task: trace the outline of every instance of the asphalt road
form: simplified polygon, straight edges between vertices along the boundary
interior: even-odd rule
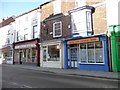
[[[9,66],[3,65],[2,68],[2,88],[118,88],[118,82],[117,80],[107,79],[103,79],[91,77],[92,78],[88,77],[67,75],[62,75],[62,74],[60,75],[56,73],[52,73],[46,72],[35,70],[26,69],[17,67],[11,67],[8,65]]]

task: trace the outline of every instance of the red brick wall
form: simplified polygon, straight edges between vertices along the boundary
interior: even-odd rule
[[[70,37],[70,28],[69,30],[68,25],[70,25],[70,17],[69,16],[65,16],[63,15],[62,17],[55,19],[50,20],[46,19],[49,20],[45,22],[45,26],[41,26],[41,41],[51,40],[54,39],[58,39],[56,38],[54,38],[52,33],[51,35],[50,32],[53,32],[53,23],[56,22],[62,21],[62,36],[58,38],[64,38]]]

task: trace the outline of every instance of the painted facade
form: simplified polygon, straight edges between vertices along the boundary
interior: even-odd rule
[[[40,7],[36,8],[28,12],[22,14],[16,17],[15,21],[16,25],[15,36],[15,40],[13,44],[14,46],[14,63],[23,64],[27,63],[31,64],[29,63],[35,64],[39,66],[40,60],[39,53],[40,55],[39,48],[39,43],[38,45],[39,41],[40,27],[40,8],[38,8]]]
[[[119,16],[120,2],[119,3],[120,0],[111,1],[107,0],[107,25],[109,28],[109,34],[108,35],[110,39],[109,45],[110,49],[109,48],[112,64],[112,71],[117,72],[119,72],[120,70],[120,25]],[[115,17],[116,18],[111,18],[111,17]]]
[[[6,19],[0,23],[0,37],[1,35],[0,42],[0,63],[3,63],[1,62],[5,63],[12,64],[13,59],[12,56],[13,58],[12,54],[13,56],[12,50],[13,52],[13,47],[12,43],[14,42],[14,36],[15,22],[15,17],[10,17]]]
[[[81,70],[87,70],[104,71],[109,71],[108,62],[107,46],[107,42],[106,38],[107,39],[105,34],[101,34],[103,35],[97,35],[85,37],[79,37],[68,39],[65,40],[64,47],[64,52],[66,56],[64,58],[65,63],[66,63],[64,67],[67,68],[77,68]]]
[[[86,5],[91,5],[89,6],[82,6],[78,8],[73,9],[69,11],[71,18],[71,25],[72,37],[64,41],[64,64],[66,69],[71,68],[77,68],[83,70],[88,70],[105,71],[109,72],[109,64],[108,51],[107,46],[108,48],[107,41],[107,34],[106,36],[107,31],[107,27],[106,10],[106,4],[104,1],[106,0],[104,0],[100,1],[86,2]],[[84,17],[78,17],[83,19],[82,20],[77,18],[78,15],[79,16],[81,15]],[[74,16],[76,15],[77,13],[77,16]],[[98,22],[100,23],[95,23]],[[83,22],[83,26],[82,24]]]

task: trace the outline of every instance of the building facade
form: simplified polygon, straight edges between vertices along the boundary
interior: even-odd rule
[[[107,41],[107,34],[106,36],[107,30],[107,26],[106,9],[106,5],[105,0],[99,0],[94,1],[86,0],[86,4],[84,7],[83,5],[80,7],[70,10],[69,13],[71,17],[71,25],[72,37],[64,41],[64,64],[66,69],[69,68],[77,68],[83,70],[88,70],[105,71],[109,71],[109,64],[108,51],[107,46],[108,48]],[[77,17],[80,16],[82,17]],[[91,6],[88,6],[89,5]]]
[[[41,67],[49,67],[60,68],[64,68],[64,52],[63,41],[65,38],[69,38],[71,37],[70,24],[70,18],[68,12],[68,10],[70,10],[74,8],[75,8],[75,4],[76,0],[69,1],[67,0],[53,0],[49,2],[42,5],[41,6],[41,26],[40,43],[41,59],[40,57],[41,63]]]
[[[12,44],[14,40],[14,36],[13,38],[14,34],[14,31],[15,27],[14,29],[15,25],[15,17],[13,16],[14,17],[10,17],[4,20],[0,23],[0,37],[1,35],[0,42],[0,62],[12,64],[13,58],[12,59],[13,52],[12,54],[13,49],[13,45]]]
[[[40,57],[39,44],[38,45],[39,41],[40,27],[40,8],[38,8],[40,7],[36,8],[32,10],[22,14],[16,17],[15,21],[16,25],[15,35],[14,39],[15,38],[13,45],[14,49],[14,63],[17,64],[15,63],[22,64],[35,64],[39,66],[40,61]]]
[[[110,44],[109,48],[110,46],[109,52],[110,50],[110,54],[112,61],[111,59],[112,63],[112,71],[116,72],[120,71],[120,27],[119,14],[120,4],[119,0],[111,1],[107,0],[107,25],[109,28],[109,34],[108,35],[110,39],[109,46]],[[115,17],[116,18],[111,18],[111,17]]]

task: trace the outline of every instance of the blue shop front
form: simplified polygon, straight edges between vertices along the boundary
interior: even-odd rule
[[[100,34],[102,35],[98,35],[83,37],[73,37],[69,39],[64,40],[64,68],[67,69],[76,68],[82,70],[89,70],[100,71],[104,71],[108,72],[109,70],[108,60],[107,45],[107,36],[104,34]]]

